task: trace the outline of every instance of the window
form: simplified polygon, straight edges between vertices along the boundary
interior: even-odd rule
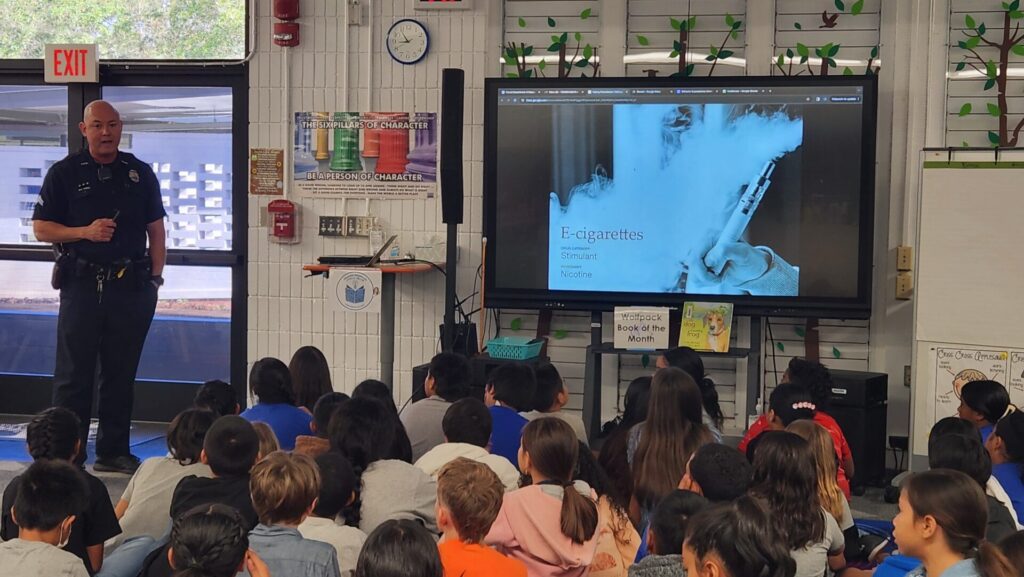
[[[10,0],[5,3],[4,17],[0,22],[0,58],[15,59],[40,59],[46,43],[98,43],[101,60],[241,60],[244,56],[246,45],[246,0],[169,1],[165,0],[108,1],[84,0],[40,0],[19,3]]]
[[[124,127],[122,148],[152,166],[159,177],[168,219],[169,240],[168,247],[174,249],[231,250],[232,204],[232,89],[228,87],[176,87],[112,86],[103,88],[103,96],[121,111]]]
[[[68,129],[68,91],[64,86],[0,85],[0,244],[36,244],[30,220],[45,172],[52,164],[67,155]]]

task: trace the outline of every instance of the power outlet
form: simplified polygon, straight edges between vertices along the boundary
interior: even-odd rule
[[[376,221],[375,217],[365,216],[346,217],[346,224],[347,236],[368,237],[371,229]]]
[[[911,365],[905,365],[904,370],[904,387],[910,388],[912,384],[912,374]]]
[[[333,237],[342,237],[347,235],[347,230],[345,224],[345,217],[339,216],[319,216],[319,223],[318,232],[320,236]]]
[[[907,300],[911,299],[913,292],[913,274],[910,272],[901,272],[897,274],[896,289],[896,298],[902,300]]]
[[[897,271],[911,271],[913,268],[913,248],[909,246],[901,246],[897,248]]]

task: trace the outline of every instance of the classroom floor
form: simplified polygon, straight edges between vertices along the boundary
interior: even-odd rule
[[[0,414],[0,491],[14,477],[22,472],[31,460],[27,452],[23,434],[17,437],[2,434],[4,425],[26,423],[29,417]],[[165,455],[167,451],[165,437],[166,423],[134,422],[131,434],[131,451],[141,459],[157,456]],[[854,496],[851,502],[851,509],[855,518],[889,520],[895,515],[897,506],[884,502],[882,488],[870,488],[863,497]],[[87,468],[106,485],[112,501],[116,503],[120,498],[130,477],[126,475],[114,473],[99,473],[92,471],[91,465],[94,459],[94,444],[90,439]]]

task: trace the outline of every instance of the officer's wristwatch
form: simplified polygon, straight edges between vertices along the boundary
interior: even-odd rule
[[[159,288],[163,286],[164,280],[162,276],[158,275],[151,276],[151,282],[155,288]]]

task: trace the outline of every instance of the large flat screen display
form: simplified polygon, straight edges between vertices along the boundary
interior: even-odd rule
[[[681,305],[686,299],[735,302],[741,314],[827,314],[846,317],[866,316],[870,310],[876,87],[874,77],[808,78],[738,78],[718,79],[490,79],[486,82],[484,216],[487,263],[485,275],[486,306],[602,310],[618,305]]]

